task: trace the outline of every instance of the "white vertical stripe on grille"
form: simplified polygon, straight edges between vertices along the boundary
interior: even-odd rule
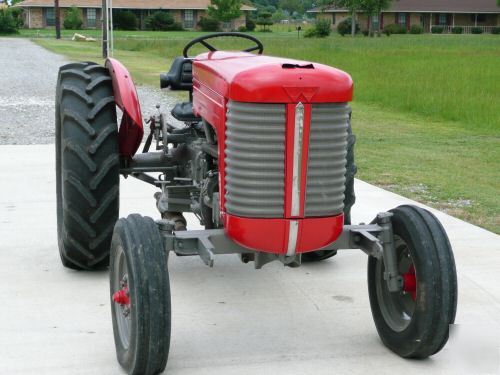
[[[300,204],[302,161],[303,136],[304,118],[304,108],[303,104],[299,102],[295,108],[294,140],[293,159],[293,170],[292,191],[291,212],[291,216],[300,216]]]
[[[295,255],[296,251],[298,232],[299,223],[297,220],[294,220],[290,221],[289,229],[288,244],[286,256],[291,256]]]

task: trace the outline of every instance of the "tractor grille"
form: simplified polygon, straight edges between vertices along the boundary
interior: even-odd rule
[[[226,145],[225,158],[226,210],[229,214],[248,217],[284,217],[285,130],[286,120],[284,104],[260,104],[235,102],[229,101],[228,106],[226,128]]]
[[[246,217],[284,217],[285,182],[285,144],[286,106],[282,104],[262,104],[234,102],[230,101],[228,105],[226,128],[225,172],[226,196],[226,211],[230,214]],[[333,216],[342,213],[344,196],[347,146],[347,130],[350,108],[346,103],[313,104],[311,117],[305,207],[305,217]]]
[[[346,166],[347,142],[347,130],[350,108],[346,103],[338,104],[314,104],[312,108],[309,147],[305,209],[305,216],[327,216],[340,214],[343,210]]]

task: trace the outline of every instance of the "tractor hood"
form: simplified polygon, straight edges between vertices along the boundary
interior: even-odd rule
[[[353,84],[351,77],[345,72],[325,65],[303,61],[238,52],[217,51],[199,55],[193,61],[193,83],[195,87],[203,90],[207,88],[230,100],[244,102],[292,103],[301,102],[309,103],[340,102],[347,102],[352,100]]]

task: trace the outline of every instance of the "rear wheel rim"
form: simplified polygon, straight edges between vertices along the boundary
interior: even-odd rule
[[[377,301],[382,315],[388,326],[395,332],[403,332],[410,324],[415,311],[416,301],[416,289],[410,290],[407,284],[403,286],[402,290],[395,292],[389,292],[387,283],[384,279],[385,268],[383,262],[378,260],[375,271],[375,281]],[[408,244],[400,237],[394,234],[394,243],[398,264],[399,273],[404,279],[413,278],[416,285],[416,272],[414,263]]]
[[[124,349],[127,350],[130,344],[131,320],[132,317],[131,300],[126,304],[117,303],[116,301],[112,300],[114,304],[114,312],[121,344]],[[130,299],[127,261],[122,247],[120,245],[117,250],[116,260],[114,264],[113,291],[124,291]]]

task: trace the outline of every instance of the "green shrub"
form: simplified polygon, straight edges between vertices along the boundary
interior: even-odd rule
[[[145,19],[145,26],[147,30],[158,31],[182,31],[182,24],[175,22],[174,18],[169,12],[163,11],[156,11]]]
[[[308,29],[304,32],[304,38],[309,38],[316,37],[316,29],[313,27],[312,27]]]
[[[433,26],[431,29],[431,33],[436,34],[442,34],[444,30],[445,29],[441,26]]]
[[[463,28],[458,26],[454,27],[451,30],[453,34],[462,34],[463,32]]]
[[[206,17],[201,17],[200,21],[199,19],[198,25],[201,29],[202,31],[211,32],[218,31],[220,27],[220,22],[212,18]]]
[[[113,28],[119,30],[137,30],[138,26],[137,16],[131,11],[113,10]]]
[[[326,37],[330,35],[331,33],[331,23],[329,20],[325,19],[320,19],[316,21],[314,28],[316,32],[316,36],[319,37]]]
[[[65,29],[72,30],[77,30],[82,29],[83,23],[82,10],[74,6],[73,6],[67,10],[64,19],[63,26]]]
[[[500,27],[493,27],[491,31],[492,34],[500,34]]]
[[[384,25],[383,32],[388,36],[392,34],[406,34],[407,32],[406,28],[403,26],[396,24],[389,24],[385,26]]]
[[[472,27],[471,29],[471,33],[474,34],[481,34],[483,33],[483,29],[479,27]]]
[[[351,22],[352,22],[351,18],[346,18],[346,19],[340,22],[337,26],[337,32],[342,36],[347,35],[351,33]],[[355,28],[355,32],[358,33],[360,29],[358,24],[356,21]]]
[[[0,34],[14,34],[18,32],[19,24],[14,15],[11,9],[12,8],[3,8],[1,9],[0,10]]]
[[[247,26],[243,26],[243,25],[237,28],[238,32],[246,32],[248,31],[246,27]]]
[[[245,28],[246,26],[247,31],[254,31],[256,27],[256,25],[255,21],[249,18],[247,18]]]
[[[410,28],[410,34],[422,34],[423,32],[423,27],[419,25],[412,25]]]

